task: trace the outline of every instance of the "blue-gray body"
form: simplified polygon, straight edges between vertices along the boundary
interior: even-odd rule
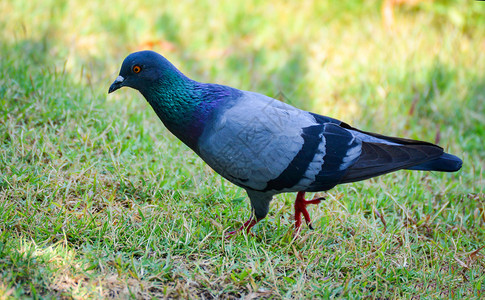
[[[257,93],[239,90],[226,86],[196,82],[186,77],[161,56],[153,52],[145,51],[132,54],[125,59],[119,76],[110,89],[110,93],[122,86],[130,86],[141,92],[170,131],[196,152],[200,157],[218,173],[231,182],[245,189],[249,196],[256,219],[264,218],[268,212],[270,202],[274,194],[286,192],[317,191],[326,191],[339,184],[361,180],[402,169],[452,172],[460,169],[462,164],[458,157],[443,152],[442,148],[430,143],[385,136],[356,129],[338,120],[301,110],[277,100]],[[135,75],[132,71],[136,64],[143,70]]]

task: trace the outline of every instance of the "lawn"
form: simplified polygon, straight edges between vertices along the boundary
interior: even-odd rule
[[[395,7],[392,26],[384,22],[379,1],[244,1],[107,1],[51,0],[41,1],[0,1],[0,299],[21,298],[231,298],[354,298],[477,299],[485,295],[485,76],[485,3],[478,1],[427,1]],[[251,207],[244,191],[220,177],[166,129],[140,94],[128,88],[107,96],[107,91],[127,54],[142,49],[152,49],[164,55],[189,77],[202,82],[215,82],[272,96],[297,107],[340,119],[364,130],[435,142],[464,160],[463,169],[454,174],[401,171],[366,181],[339,186],[324,194],[326,201],[310,208],[314,230],[304,226],[299,237],[293,237],[293,194],[278,195],[272,203],[268,217],[253,228],[254,235],[241,234],[231,239],[224,239],[226,232],[240,226],[249,216]]]

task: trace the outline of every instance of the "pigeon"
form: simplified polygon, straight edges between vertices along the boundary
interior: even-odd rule
[[[412,170],[455,172],[462,168],[462,159],[447,153],[440,146],[427,142],[388,136],[360,130],[333,118],[302,110],[273,98],[254,92],[246,91],[219,84],[203,83],[188,78],[163,56],[153,51],[140,51],[128,55],[123,62],[118,76],[109,88],[108,94],[126,86],[138,90],[146,99],[167,129],[197,154],[216,172],[234,184],[245,189],[250,200],[252,211],[250,218],[240,228],[228,233],[234,234],[245,229],[249,233],[251,228],[268,214],[270,204],[275,194],[296,192],[295,209],[295,228],[299,233],[304,218],[309,227],[313,229],[307,206],[320,203],[325,198],[305,199],[305,192],[324,192],[340,184],[355,182],[403,169]]]

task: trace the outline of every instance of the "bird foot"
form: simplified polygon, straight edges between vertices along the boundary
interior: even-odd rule
[[[317,198],[310,200],[308,200],[304,199],[305,192],[298,192],[295,202],[294,206],[295,208],[295,227],[297,231],[298,232],[299,232],[302,224],[302,214],[305,219],[306,223],[308,224],[309,228],[313,230],[312,222],[311,221],[310,216],[306,208],[307,205],[314,204],[318,204],[323,200],[326,198],[322,197]]]
[[[226,239],[232,238],[234,236],[239,232],[245,229],[248,234],[252,234],[250,231],[250,229],[259,221],[255,219],[251,217],[251,218],[242,225],[239,229],[229,232],[226,233]]]

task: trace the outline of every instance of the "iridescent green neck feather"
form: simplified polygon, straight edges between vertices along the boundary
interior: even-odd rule
[[[210,119],[215,108],[224,103],[235,99],[239,96],[241,92],[235,89],[225,86],[220,85],[199,83],[188,78],[177,70],[177,76],[170,78],[166,77],[161,81],[148,87],[141,92],[153,108],[166,127],[181,140],[195,151],[198,152],[197,145],[198,140],[205,126]]]

